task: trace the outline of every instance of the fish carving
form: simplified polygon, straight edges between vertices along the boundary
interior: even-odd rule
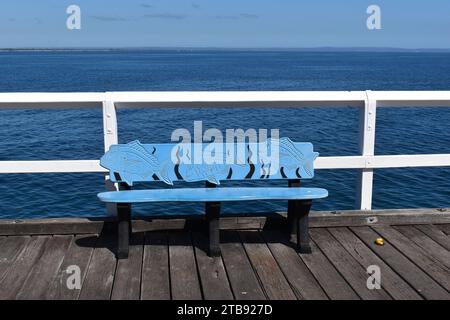
[[[214,184],[219,185],[221,180],[225,180],[229,172],[231,166],[225,164],[221,165],[213,164],[187,164],[180,166],[180,173],[184,181],[188,182],[203,181],[207,181]]]
[[[248,144],[242,145],[236,144],[232,148],[227,148],[225,153],[221,147],[214,148],[214,153],[205,152],[207,145],[202,145],[205,158],[203,163],[193,163],[189,161],[182,161],[182,153],[186,152],[185,159],[191,160],[190,147],[185,150],[175,145],[175,159],[171,158],[172,145],[143,145],[137,140],[124,144],[112,145],[109,150],[100,160],[100,165],[110,171],[111,180],[115,182],[120,181],[125,182],[131,186],[137,181],[150,181],[159,180],[173,186],[173,180],[182,180],[187,182],[204,181],[219,185],[221,180],[269,179],[286,178],[309,178],[313,176],[314,166],[314,160],[318,157],[318,152],[312,152],[312,146],[297,145],[288,138],[269,139],[264,142],[252,145]],[[273,158],[278,150],[278,163],[274,162]],[[226,162],[231,155],[234,160],[230,163]],[[238,159],[245,159],[244,163],[240,163]],[[262,153],[269,150],[267,154]]]
[[[132,186],[134,181],[147,181],[154,175],[160,180],[168,184],[173,185],[173,181],[169,177],[168,173],[169,165],[167,162],[161,163],[158,159],[156,155],[149,152],[144,147],[137,139],[127,144],[112,145],[109,150],[100,160],[100,165],[110,171],[111,177],[115,177],[115,173],[120,174],[120,180]]]
[[[297,149],[295,145],[289,138],[284,137],[279,139],[279,161],[280,171],[283,176],[285,170],[294,171],[297,177],[300,178],[302,177],[301,172],[303,169],[307,176],[313,176],[314,169],[314,160],[320,155],[316,152],[311,152],[306,156],[301,150]],[[272,143],[277,141],[273,139],[270,139]]]
[[[309,177],[313,176],[314,170],[314,161],[319,154],[316,152],[310,152],[306,155],[300,150],[296,148],[295,143],[288,138],[282,138],[278,139],[267,139],[267,149],[271,150],[271,155],[272,153],[273,146],[278,144],[279,158],[279,170],[282,177],[285,178],[292,175],[287,174],[288,171],[294,173],[298,178],[302,178],[301,170]]]

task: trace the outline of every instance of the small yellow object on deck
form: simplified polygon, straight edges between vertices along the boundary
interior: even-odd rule
[[[384,239],[382,238],[378,238],[375,240],[375,244],[380,245],[378,246],[383,246],[384,244]]]

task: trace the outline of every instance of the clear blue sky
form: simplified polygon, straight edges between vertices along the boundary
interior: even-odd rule
[[[353,46],[419,48],[450,48],[450,0],[312,0],[123,0],[117,1],[107,0],[2,0],[0,6],[0,47],[152,47],[156,46],[231,47],[321,47],[325,46],[344,47]],[[382,15],[382,30],[369,31],[366,27],[367,7],[371,4],[380,5]],[[69,31],[66,27],[66,9],[71,3],[81,7],[81,30]]]

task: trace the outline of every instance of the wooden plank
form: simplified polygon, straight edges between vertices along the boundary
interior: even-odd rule
[[[330,299],[335,300],[358,300],[359,297],[352,288],[338,272],[313,241],[311,241],[311,245],[312,253],[308,254],[298,254],[315,277]]]
[[[31,237],[25,248],[6,272],[0,284],[0,300],[7,300],[14,299],[20,290],[30,271],[33,267],[35,262],[39,259],[42,254],[45,244],[49,237],[45,236],[39,236],[37,237]]]
[[[221,251],[224,264],[235,299],[240,300],[262,300],[266,298],[245,251],[236,231],[225,231],[221,233]]]
[[[416,228],[411,226],[396,226],[394,228],[416,244],[418,246],[422,248],[427,254],[429,256],[442,263],[445,267],[450,268],[450,252],[425,234]]]
[[[356,210],[342,211],[312,211],[310,215],[310,227],[329,227],[375,225],[440,224],[448,232],[450,224],[450,210],[434,209],[395,209],[393,210],[383,210],[361,211]],[[71,234],[100,234],[104,228],[114,227],[114,217],[105,218],[55,218],[14,220],[6,219],[0,220],[0,235],[32,235]],[[283,221],[287,212],[267,212],[259,214],[255,217],[244,212],[220,218],[220,226],[222,230],[262,229],[269,227],[274,222]],[[172,230],[180,230],[200,224],[191,222],[203,220],[201,216],[179,215],[161,218],[150,217],[133,220],[133,232]]]
[[[426,225],[416,225],[415,227],[424,233],[429,237],[435,241],[448,250],[450,250],[450,238],[441,230],[435,226],[430,224]]]
[[[140,299],[141,273],[143,257],[144,233],[132,233],[129,248],[129,255],[127,259],[118,259],[111,299],[114,300],[136,300]]]
[[[387,225],[400,224],[404,225],[411,224],[450,223],[450,210],[442,211],[439,209],[392,209],[390,210],[371,210],[367,211],[351,210],[347,211],[313,212],[310,215],[310,227],[334,227],[380,225]]]
[[[66,252],[73,237],[71,236],[65,236],[55,235],[47,240],[43,253],[39,259],[35,263],[23,285],[16,297],[18,299],[36,300],[44,298],[50,283],[55,278],[64,258]]]
[[[78,235],[73,237],[63,261],[57,273],[57,275],[50,284],[45,299],[54,300],[74,300],[78,298],[82,289],[68,289],[67,282],[69,276],[73,275],[73,273],[67,273],[69,266],[78,266],[80,269],[81,286],[83,284],[96,242],[98,238],[97,235]]]
[[[439,224],[435,226],[440,229],[442,231],[448,236],[450,235],[450,224]]]
[[[244,246],[245,250],[256,273],[262,284],[263,289],[270,300],[295,300],[296,297],[289,284],[279,267],[275,259],[272,255],[264,240],[257,231],[240,231],[238,233]]]
[[[97,241],[88,269],[80,294],[79,299],[86,300],[108,300],[110,299],[116,267],[116,263],[115,252],[117,244],[116,234],[102,234]]]
[[[387,238],[388,241],[412,261],[448,291],[450,291],[450,270],[439,262],[431,257],[428,253],[392,227],[386,226],[381,227],[374,227],[375,231],[383,237]]]
[[[387,264],[412,286],[420,295],[427,299],[449,299],[450,297],[447,291],[406,257],[390,243],[390,239],[385,239],[385,242],[383,246],[377,246],[374,242],[379,236],[374,230],[369,227],[351,227],[351,230]]]
[[[171,232],[169,235],[169,250],[170,272],[171,285],[172,299],[177,300],[198,300],[202,298],[195,257],[190,235],[188,232]]]
[[[310,230],[311,237],[335,267],[359,296],[365,300],[390,300],[391,298],[383,288],[376,290],[371,290],[368,288],[366,283],[369,276],[366,271],[347,251],[325,228],[318,228]]]
[[[296,250],[289,241],[286,236],[280,232],[274,231],[266,231],[262,234],[268,246],[277,262],[294,291],[298,299],[317,300],[327,300],[328,298],[326,294],[305,264],[298,255]]]
[[[66,234],[70,235],[77,234],[99,234],[102,230],[106,222],[109,223],[113,221],[113,218],[46,218],[44,219],[20,219],[22,220],[14,219],[6,219],[0,220],[0,235],[48,235],[57,234],[62,235]]]
[[[208,238],[205,233],[195,232],[197,233],[193,233],[193,240],[195,247],[195,252],[201,283],[203,294],[205,300],[232,300],[233,296],[221,256],[217,257],[208,257]]]
[[[167,234],[160,232],[147,232],[145,235],[145,242],[142,272],[141,295],[141,299],[146,300],[168,300],[171,298],[170,287],[169,255]]]
[[[338,228],[329,228],[328,230],[352,256],[356,260],[367,270],[367,266],[375,265],[379,267],[381,272],[381,285],[395,300],[418,300],[422,299],[420,295],[406,282],[369,248],[353,233],[347,227],[340,227]]]
[[[64,258],[67,249],[73,237],[71,236],[65,236],[55,235],[48,239],[45,245],[43,253],[40,258],[36,261],[21,290],[18,295],[18,299],[42,299],[43,294],[47,292],[47,287],[49,280],[55,276]]]
[[[25,248],[27,244],[31,237],[25,236],[13,236],[9,237],[1,237],[0,240],[0,282],[4,275],[17,258]]]

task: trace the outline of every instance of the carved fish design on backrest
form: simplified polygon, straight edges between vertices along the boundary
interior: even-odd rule
[[[126,144],[112,145],[109,150],[100,160],[100,165],[109,170],[111,182],[124,182],[131,186],[136,182],[159,181],[172,185],[174,181],[207,181],[216,185],[225,180],[294,179],[311,179],[314,174],[314,162],[319,153],[313,151],[312,143],[299,143],[293,142],[288,138],[272,139],[259,143],[246,143],[224,144],[222,149],[215,150],[214,157],[219,162],[198,163],[180,161],[183,155],[192,161],[194,144],[182,152],[179,144],[142,144],[136,140]],[[264,146],[270,155],[278,148],[279,154],[277,168],[273,162],[264,163],[265,159],[261,154]],[[230,153],[232,149],[234,162],[226,163]],[[200,145],[203,152],[209,144]],[[245,153],[238,158],[238,149]],[[242,159],[241,163],[236,163],[237,158]],[[173,154],[177,156],[172,160]]]

